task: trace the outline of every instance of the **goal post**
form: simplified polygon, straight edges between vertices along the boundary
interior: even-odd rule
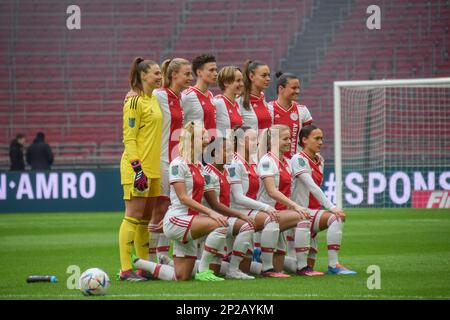
[[[334,81],[334,138],[336,190],[335,200],[338,207],[409,207],[450,208],[450,78],[430,79],[347,81]]]

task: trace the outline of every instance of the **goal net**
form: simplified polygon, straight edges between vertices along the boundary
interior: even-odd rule
[[[439,208],[450,207],[450,140],[450,78],[431,79],[362,81],[340,81],[334,83],[335,161],[336,189],[336,201],[339,207],[396,207]]]

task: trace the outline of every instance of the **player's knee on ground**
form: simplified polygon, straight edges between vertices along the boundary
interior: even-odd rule
[[[191,279],[191,273],[183,270],[176,270],[175,274],[176,278],[176,281],[185,281]]]

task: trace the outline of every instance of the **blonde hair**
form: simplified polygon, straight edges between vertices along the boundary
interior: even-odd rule
[[[235,75],[236,71],[238,71],[242,72],[238,67],[234,66],[225,66],[219,71],[217,81],[218,85],[223,92],[225,89],[225,84],[228,84],[234,82],[236,77]]]
[[[280,133],[287,130],[290,132],[290,130],[289,126],[281,124],[277,124],[268,128],[261,132],[259,144],[259,155],[260,157],[268,152],[272,151],[272,139],[277,138],[279,139],[275,141],[278,145],[280,134]],[[278,150],[275,151],[278,153]]]
[[[194,148],[196,141],[198,144],[198,133],[196,136],[196,130],[201,129],[201,133],[200,142],[202,145],[204,127],[200,124],[193,121],[190,121],[184,125],[183,129],[182,129],[179,141],[179,151],[180,157],[182,157],[186,162],[190,163],[194,163],[197,158],[198,158]]]
[[[188,60],[181,58],[176,58],[172,59],[166,59],[161,65],[161,69],[163,76],[163,88],[167,88],[171,85],[172,81],[172,73],[175,72],[179,72],[180,69],[182,65],[191,65],[191,64]]]

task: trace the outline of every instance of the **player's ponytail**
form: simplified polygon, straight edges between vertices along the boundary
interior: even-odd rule
[[[182,58],[175,58],[173,59],[166,59],[161,65],[161,69],[163,76],[163,87],[166,88],[170,87],[172,83],[172,73],[174,72],[178,73],[182,65],[188,65],[192,64],[187,60]]]
[[[313,124],[310,124],[305,126],[300,130],[299,137],[299,143],[302,148],[304,148],[303,138],[308,138],[309,136],[312,132],[313,131],[321,128],[319,128]]]
[[[141,72],[143,72],[147,73],[151,66],[156,65],[157,63],[151,60],[145,60],[141,57],[136,57],[133,61],[130,69],[129,80],[130,86],[132,90],[133,91],[139,94],[143,91],[143,87],[141,77]]]
[[[276,82],[277,94],[278,94],[280,86],[282,86],[284,89],[290,79],[294,79],[301,80],[295,74],[291,73],[284,73],[280,71],[279,70],[276,74],[277,81]]]
[[[250,94],[251,88],[251,81],[249,76],[250,70],[249,66],[253,63],[250,59],[245,62],[243,73],[243,77],[244,87],[242,98],[243,107],[247,110],[250,110],[249,101]]]
[[[245,63],[243,72],[243,76],[244,88],[242,97],[243,106],[246,110],[250,110],[250,102],[249,104],[251,90],[252,88],[252,83],[250,78],[250,74],[254,74],[255,70],[259,67],[262,66],[266,66],[266,64],[260,61],[254,60],[256,61],[248,60]]]

